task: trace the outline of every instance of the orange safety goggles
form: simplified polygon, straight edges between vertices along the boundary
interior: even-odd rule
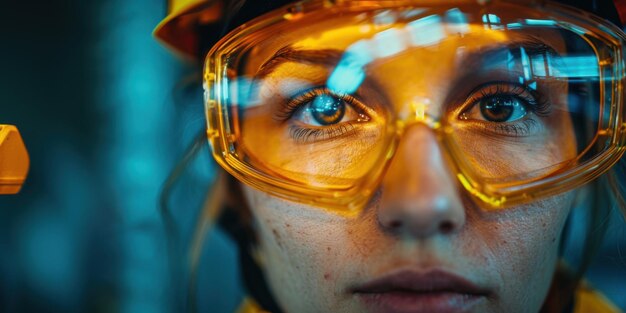
[[[358,212],[377,189],[406,132],[417,127],[426,128],[436,137],[442,157],[459,183],[485,210],[501,209],[574,189],[603,174],[623,156],[626,140],[626,112],[624,100],[626,34],[613,25],[587,13],[555,3],[540,1],[453,1],[411,0],[399,1],[318,1],[303,1],[266,14],[232,31],[208,53],[204,75],[209,139],[215,157],[222,167],[241,181],[276,196],[347,214]]]

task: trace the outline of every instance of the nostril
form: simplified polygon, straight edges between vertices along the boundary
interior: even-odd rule
[[[452,232],[454,229],[454,224],[450,221],[443,221],[439,226],[440,232],[444,234],[448,234]]]

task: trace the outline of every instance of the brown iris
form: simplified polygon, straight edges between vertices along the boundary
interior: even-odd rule
[[[522,117],[526,114],[524,105],[520,103],[520,100],[513,96],[507,95],[500,95],[488,97],[480,101],[480,110],[482,115],[487,121],[494,122],[507,122],[515,115],[515,119],[518,119]]]
[[[313,117],[320,125],[330,125],[335,124],[341,121],[344,115],[346,110],[346,106],[343,100],[333,96],[329,95],[318,95],[313,101],[310,106],[310,110]]]

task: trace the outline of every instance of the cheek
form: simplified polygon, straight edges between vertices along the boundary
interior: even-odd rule
[[[555,268],[558,255],[558,248],[563,227],[573,201],[573,195],[570,193],[511,210],[489,216],[475,216],[478,231],[481,237],[479,241],[484,245],[483,250],[488,254],[485,258],[491,261],[500,276],[502,290],[500,292],[505,306],[515,303],[528,303],[538,307],[543,303],[543,298],[547,293]]]
[[[425,252],[421,250],[420,245],[412,244],[410,250],[397,239],[386,235],[377,228],[374,214],[366,214],[357,222],[302,205],[291,204],[244,186],[244,191],[252,209],[259,241],[257,250],[261,264],[273,294],[281,307],[291,312],[335,312],[360,311],[351,301],[346,290],[351,284],[375,270],[375,264],[381,264],[388,270],[405,261],[419,256]],[[529,205],[497,213],[482,213],[471,209],[467,210],[467,223],[461,232],[439,247],[440,241],[434,242],[442,259],[457,265],[460,272],[470,275],[482,275],[497,288],[497,300],[484,312],[498,312],[521,306],[539,310],[550,284],[556,261],[561,232],[573,200],[571,193]]]
[[[282,307],[294,312],[314,312],[322,310],[343,311],[339,306],[345,295],[339,282],[342,276],[354,276],[346,272],[354,270],[347,253],[353,246],[351,237],[353,233],[346,224],[346,219],[303,206],[288,203],[245,187],[245,193],[251,204],[256,222],[256,230],[259,240],[257,250],[270,287]]]

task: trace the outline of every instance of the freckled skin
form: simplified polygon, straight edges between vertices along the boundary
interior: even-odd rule
[[[454,273],[491,292],[474,307],[472,312],[488,312],[535,313],[539,311],[547,294],[556,265],[559,239],[572,202],[571,193],[496,212],[486,212],[469,200],[446,163],[441,146],[432,131],[421,124],[406,129],[391,161],[385,172],[377,194],[357,217],[347,218],[312,206],[285,201],[245,186],[244,193],[250,205],[259,241],[256,249],[271,290],[279,305],[287,312],[369,312],[364,303],[350,289],[399,269],[425,270],[438,269]],[[488,177],[511,170],[536,168],[536,162],[544,162],[548,159],[560,160],[567,157],[545,150],[541,156],[526,157],[516,149],[504,150],[482,137],[469,136],[463,151],[474,151],[471,145],[479,147],[486,156],[477,155],[476,164],[492,164],[493,172],[481,173]],[[495,155],[501,163],[495,164],[489,160]],[[565,123],[554,127],[567,128],[571,126]]]
[[[494,294],[474,308],[473,312],[538,312],[546,296],[557,261],[557,245],[573,196],[566,195],[498,213],[485,213],[471,206],[466,207],[467,221],[459,231],[451,235],[436,235],[427,239],[403,238],[388,234],[376,220],[377,211],[384,210],[376,198],[361,215],[351,219],[327,213],[317,208],[288,202],[245,187],[244,192],[250,202],[256,221],[266,221],[256,225],[259,236],[258,252],[261,256],[263,267],[274,295],[282,308],[288,312],[365,312],[365,308],[349,291],[350,287],[377,277],[396,268],[409,266],[422,267],[436,266],[458,274],[492,290]]]
[[[259,241],[256,248],[271,290],[279,305],[287,312],[368,312],[364,304],[350,289],[401,268],[420,269],[439,269],[454,273],[490,291],[490,295],[474,306],[472,312],[538,313],[547,294],[556,265],[559,239],[573,200],[571,193],[496,212],[483,211],[467,198],[443,163],[438,146],[429,130],[418,129],[406,134],[386,172],[379,192],[357,217],[348,218],[328,212],[320,208],[286,201],[244,186],[244,193],[250,205]],[[446,206],[440,211],[435,200],[445,199]],[[399,235],[393,228],[399,223],[405,233]],[[451,220],[451,227],[440,227]]]
[[[350,291],[354,287],[399,269],[439,269],[454,273],[491,292],[474,307],[472,312],[489,312],[535,313],[539,311],[548,291],[556,265],[559,239],[573,200],[573,192],[496,212],[485,212],[468,198],[443,160],[441,148],[432,131],[417,127],[405,131],[376,195],[358,216],[350,218],[331,213],[320,208],[286,201],[246,186],[242,189],[252,211],[254,226],[259,238],[256,252],[274,297],[284,311],[293,313],[340,312],[367,312],[367,307]],[[336,161],[328,162],[326,153],[312,154],[309,145],[288,145],[290,137],[279,131],[247,132],[243,140],[256,157],[270,163],[273,170],[288,175],[303,168],[328,175],[340,173],[348,177],[360,177],[361,172],[372,166],[361,162],[340,162],[352,159],[352,154],[367,156],[380,152],[366,145],[353,145],[364,151],[357,154],[350,145],[353,141],[317,143],[320,151],[338,150]],[[457,50],[452,49],[431,55],[417,50],[400,62],[381,63],[375,72],[392,102],[400,108],[414,98],[416,91],[422,91],[434,103],[441,103],[457,69],[453,66]],[[517,145],[511,145],[512,138],[488,141],[469,130],[467,137],[457,131],[455,139],[464,152],[475,151],[473,156],[462,156],[475,166],[489,164],[480,174],[490,178],[504,176],[538,169],[538,164],[556,164],[571,157],[572,149],[561,149],[567,141],[541,137],[544,141],[560,143],[551,149],[528,138],[517,140]],[[289,77],[293,71],[304,76],[303,64],[281,66],[272,76]],[[548,125],[563,132],[550,132],[567,139],[571,125],[563,117],[557,125]],[[269,117],[266,122],[250,118],[244,128],[271,130]],[[490,36],[482,43],[476,40],[463,44],[479,48],[493,43]],[[314,46],[335,47],[329,43],[316,42]],[[268,140],[268,132],[284,135]],[[419,68],[421,76],[405,68]],[[332,44],[342,46],[340,41],[332,40]],[[462,45],[451,43],[454,48]]]

